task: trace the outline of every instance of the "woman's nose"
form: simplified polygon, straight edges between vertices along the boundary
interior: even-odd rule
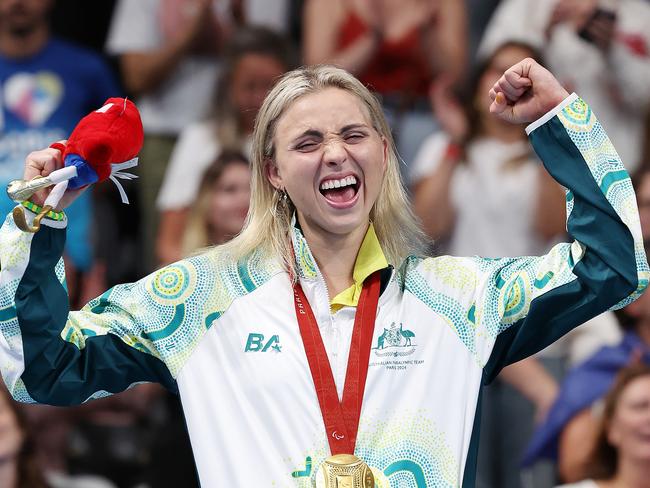
[[[325,164],[330,165],[339,165],[343,163],[347,158],[347,153],[344,141],[337,137],[336,138],[332,138],[325,142],[324,147],[323,160]]]

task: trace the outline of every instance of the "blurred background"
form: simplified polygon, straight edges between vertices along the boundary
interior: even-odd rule
[[[402,177],[411,194],[413,208],[431,240],[431,252],[491,257],[537,255],[565,238],[565,191],[541,168],[522,127],[505,124],[488,115],[488,90],[507,67],[528,56],[537,59],[592,106],[634,179],[645,241],[650,239],[650,0],[93,0],[0,0],[0,187],[21,176],[25,155],[67,137],[80,118],[112,96],[130,96],[139,106],[146,134],[135,181],[124,183],[131,205],[121,205],[118,190],[109,183],[93,187],[67,211],[70,221],[65,259],[72,308],[77,308],[115,284],[135,280],[202,247],[226,242],[241,230],[248,207],[251,174],[248,166],[254,118],[267,92],[284,72],[304,64],[333,63],[353,73],[379,97],[393,131],[402,160]],[[650,294],[616,314],[609,312],[595,318],[538,355],[506,368],[485,391],[477,484],[480,488],[553,487],[566,483],[578,487],[650,487]],[[0,488],[29,487],[197,487],[192,455],[178,399],[155,385],[139,385],[119,395],[72,409],[17,405],[0,388]],[[2,191],[0,210],[8,213],[14,205]]]

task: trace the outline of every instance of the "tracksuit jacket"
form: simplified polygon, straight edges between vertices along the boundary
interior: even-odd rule
[[[36,235],[20,232],[9,215],[0,232],[0,365],[5,384],[18,401],[73,405],[121,391],[141,382],[157,382],[180,394],[202,487],[311,487],[319,464],[329,455],[327,436],[297,323],[291,279],[278,261],[257,253],[233,263],[219,248],[165,267],[136,283],[115,286],[79,311],[69,312],[62,260],[66,222],[48,221]],[[574,94],[527,129],[531,142],[550,174],[567,189],[567,230],[573,242],[556,244],[545,256],[490,259],[475,257],[412,257],[384,269],[364,399],[355,453],[372,468],[378,487],[474,487],[482,388],[505,366],[536,353],[579,324],[608,309],[619,308],[633,301],[647,286],[649,274],[632,184],[613,146],[588,105]],[[320,326],[339,393],[343,387],[355,307],[345,307],[331,314],[325,281],[299,229],[293,228],[292,237],[300,281]]]

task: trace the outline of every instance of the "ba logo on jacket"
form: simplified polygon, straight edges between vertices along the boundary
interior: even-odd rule
[[[267,341],[264,335],[259,333],[249,333],[244,352],[266,352],[270,351],[277,352],[281,352],[282,347],[279,339],[279,335],[272,335]]]

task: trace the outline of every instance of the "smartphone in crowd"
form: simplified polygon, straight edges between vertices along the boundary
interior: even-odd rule
[[[589,20],[585,24],[582,29],[578,33],[578,35],[587,42],[594,43],[595,40],[591,34],[590,25],[595,21],[601,20],[605,20],[613,24],[616,22],[617,15],[614,10],[610,10],[600,7],[598,7],[593,13]]]

